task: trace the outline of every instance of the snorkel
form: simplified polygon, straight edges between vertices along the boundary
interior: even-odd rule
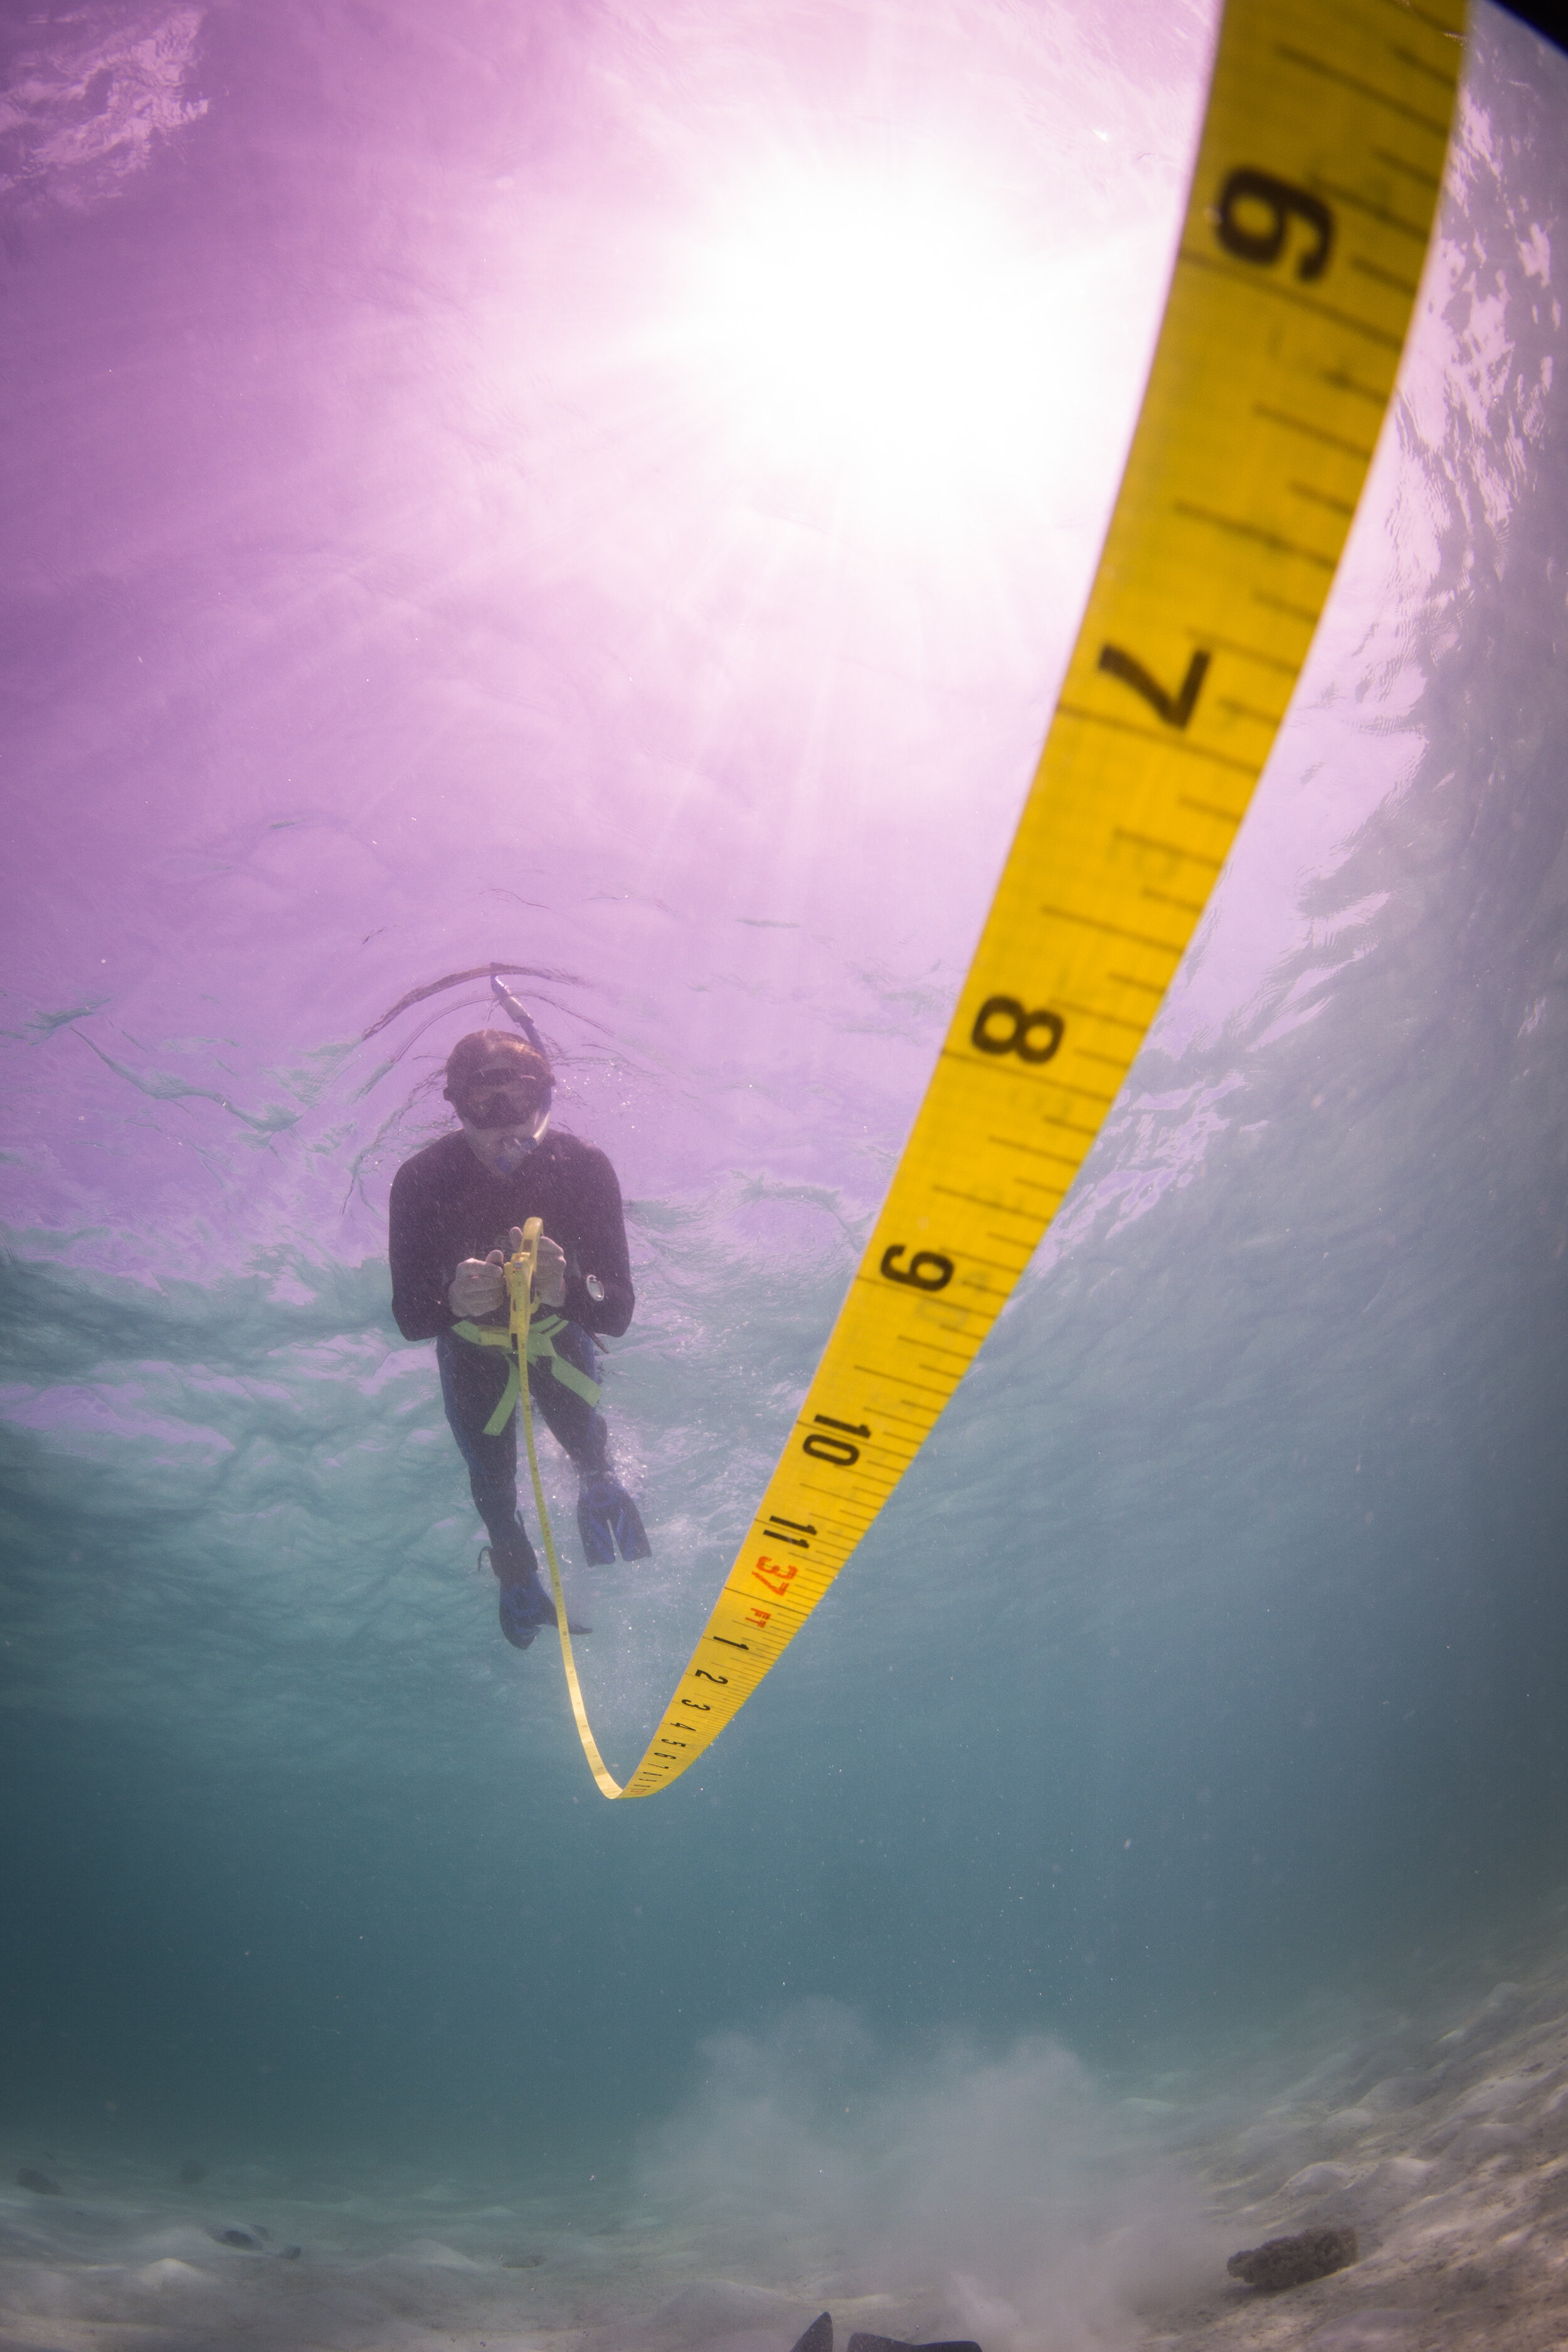
[[[547,1063],[549,1058],[539,1033],[522,1004],[506,986],[499,974],[492,971],[489,981],[492,993],[509,1018],[525,1035],[529,1043]]]
[[[498,1175],[508,1178],[514,1173],[548,1131],[552,1088],[529,1132],[509,1133],[491,1153],[491,1163]],[[494,971],[489,978],[493,995],[510,1021],[520,1029],[542,1060],[548,1061],[542,1041],[526,1009]]]
[[[490,1153],[490,1163],[495,1173],[503,1178],[510,1178],[533,1150],[548,1129],[549,1111],[541,1114],[537,1126],[531,1133],[510,1133]]]
[[[456,1110],[470,1150],[490,1175],[504,1181],[514,1176],[548,1131],[552,1097],[552,1075],[542,1037],[524,1008],[492,970],[491,984],[496,999],[522,1035],[521,1039],[489,1028],[458,1040],[447,1058],[444,1099]]]

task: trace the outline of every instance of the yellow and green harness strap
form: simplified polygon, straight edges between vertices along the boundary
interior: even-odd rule
[[[557,1352],[553,1345],[554,1335],[565,1328],[566,1318],[549,1310],[534,1313],[521,1332],[460,1320],[452,1327],[455,1334],[471,1344],[510,1350],[508,1381],[483,1433],[488,1436],[498,1435],[507,1425],[522,1392],[517,1342],[522,1341],[527,1363],[548,1362],[552,1376],[593,1406],[597,1404],[601,1386]]]
[[[1354,514],[1407,334],[1440,187],[1461,51],[1462,9],[1441,0],[1228,0],[1161,337],[1106,542],[1037,774],[931,1081],[850,1291],[728,1579],[651,1742],[623,1790],[589,1754],[605,1795],[646,1796],[668,1785],[703,1751],[784,1653],[888,1498],[990,1329],[1098,1134],[1208,901],[1294,688]],[[888,1574],[884,1607],[907,1605],[897,1573]]]

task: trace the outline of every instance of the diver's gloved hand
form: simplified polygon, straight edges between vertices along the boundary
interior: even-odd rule
[[[503,1252],[495,1248],[485,1259],[468,1258],[460,1264],[447,1294],[451,1311],[460,1318],[478,1318],[501,1310],[508,1304]],[[538,1304],[557,1308],[564,1303],[567,1261],[560,1244],[542,1234],[537,1245],[534,1297]],[[514,1256],[522,1246],[522,1230],[514,1226],[509,1236],[510,1250]]]
[[[551,1307],[559,1307],[564,1303],[567,1268],[565,1254],[558,1244],[541,1233],[536,1250],[533,1297],[537,1303]],[[521,1229],[513,1228],[510,1238],[514,1255],[522,1245]]]
[[[464,1258],[447,1289],[447,1306],[466,1319],[482,1315],[499,1315],[505,1303],[505,1255],[493,1248],[488,1258]],[[559,1307],[566,1303],[566,1251],[546,1233],[542,1233],[533,1264],[533,1297],[542,1307]],[[510,1241],[513,1257],[521,1247],[521,1225],[511,1225]]]
[[[493,1249],[484,1260],[470,1258],[461,1262],[447,1292],[448,1303],[453,1313],[460,1318],[474,1319],[500,1310],[507,1303],[507,1292],[501,1251]]]

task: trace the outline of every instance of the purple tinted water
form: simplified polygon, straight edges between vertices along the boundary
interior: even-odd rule
[[[284,1236],[337,1255],[375,1247],[384,1183],[338,1187],[484,999],[477,990],[393,1031],[396,1066],[353,1041],[409,988],[495,957],[562,975],[542,1002],[633,1193],[705,1179],[748,1150],[812,1179],[845,1181],[859,1146],[894,1141],[922,1079],[932,1022],[973,939],[1039,739],[1142,382],[1205,58],[1203,16],[1139,29],[1139,73],[1124,81],[1105,28],[935,11],[918,24],[825,9],[783,20],[681,7],[642,27],[614,11],[472,7],[444,13],[110,9],[13,32],[10,588],[15,854],[28,884],[7,955],[16,1024],[62,1024],[17,1076],[47,1154],[10,1196],[18,1223],[110,1223],[137,1265],[201,1264]],[[798,307],[839,204],[910,268],[922,221],[962,201],[967,238],[937,289],[952,309],[956,272],[992,268],[994,304],[978,331],[1034,368],[1032,414],[986,402],[967,433],[915,383],[901,471],[870,463],[889,431],[858,417],[794,439],[773,406],[777,354],[755,349],[737,220],[784,189],[816,234],[769,261]],[[952,321],[921,322],[919,268],[907,290],[910,363],[929,377]],[[926,206],[904,244],[878,195]]]
[[[1194,125],[1204,16],[922,8],[89,7],[6,24],[6,1864],[19,2106],[44,2135],[227,2133],[234,2150],[590,2149],[622,2161],[635,2126],[688,2094],[695,2043],[739,2023],[792,2073],[792,2003],[848,2004],[873,2030],[990,2045],[1041,2027],[1123,2068],[1532,1913],[1561,1789],[1563,1168],[1562,60],[1488,12],[1404,395],[1306,682],[1195,951],[1104,1140],[1014,1307],[884,1524],[701,1777],[651,1807],[601,1807],[542,1646],[519,1659],[472,1573],[476,1531],[426,1350],[394,1332],[382,1220],[396,1161],[439,1128],[441,1058],[485,1014],[479,983],[416,992],[494,959],[560,1056],[561,1118],[605,1145],[630,1200],[639,1311],[605,1391],[656,1561],[577,1585],[595,1622],[589,1696],[623,1766],[667,1691],[840,1297],[893,1162],[1010,833],[1093,562],[1152,335]],[[770,337],[843,257],[831,331],[858,352],[853,386]]]

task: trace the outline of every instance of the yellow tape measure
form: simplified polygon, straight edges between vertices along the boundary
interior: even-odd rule
[[[574,1711],[597,1783],[607,1796],[644,1797],[668,1784],[712,1741],[784,1651],[892,1491],[978,1349],[1096,1137],[1206,905],[1294,688],[1358,501],[1405,337],[1439,189],[1460,58],[1461,8],[1443,0],[1228,0],[1177,262],[1148,389],[1089,603],[1029,798],[941,1056],[864,1258],[759,1510],[657,1733],[623,1790],[599,1759],[563,1633]]]

